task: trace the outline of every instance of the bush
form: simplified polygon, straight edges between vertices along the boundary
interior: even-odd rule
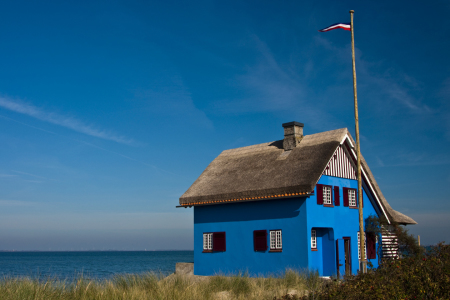
[[[315,299],[450,299],[450,245],[440,244],[432,247],[424,254],[406,257],[402,259],[383,261],[382,265],[377,269],[370,270],[365,274],[360,274],[356,276],[347,277],[343,282],[335,281],[318,294],[314,295]],[[301,298],[285,296],[280,299],[313,299],[311,294]]]

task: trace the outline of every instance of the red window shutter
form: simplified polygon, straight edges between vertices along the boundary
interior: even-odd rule
[[[322,205],[323,203],[323,185],[319,184],[316,185],[317,189],[317,203],[318,205]]]
[[[266,251],[268,247],[267,244],[267,230],[256,230],[253,232],[254,244],[254,251]]]
[[[349,206],[349,202],[348,193],[349,188],[344,187],[343,190],[343,205],[344,207],[348,207]]]
[[[376,237],[374,233],[368,232],[370,233],[366,233],[366,237],[367,257],[369,259],[375,259],[376,257]]]
[[[334,186],[334,204],[335,206],[339,206],[340,205],[340,201],[339,186]]]
[[[226,239],[225,232],[214,232],[213,235],[213,251],[226,251]]]

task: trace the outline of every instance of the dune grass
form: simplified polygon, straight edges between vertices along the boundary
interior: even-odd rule
[[[137,275],[120,275],[109,280],[99,281],[86,279],[82,277],[72,282],[53,280],[49,279],[45,281],[27,278],[5,278],[0,281],[0,299],[10,300],[40,299],[44,300],[61,299],[73,300],[90,299],[137,299],[179,300],[228,299],[274,299],[290,293],[296,293],[300,296],[304,294],[306,290],[320,289],[319,278],[317,272],[305,271],[299,272],[288,270],[283,274],[277,277],[262,278],[264,277],[250,278],[245,273],[232,276],[223,276],[219,275],[210,277],[185,276],[174,274],[168,277],[153,273]]]

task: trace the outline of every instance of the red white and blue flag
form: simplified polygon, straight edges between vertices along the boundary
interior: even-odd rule
[[[325,28],[318,31],[321,32],[326,32],[332,30],[341,28],[342,29],[349,31],[351,31],[351,27],[350,23],[337,23]]]

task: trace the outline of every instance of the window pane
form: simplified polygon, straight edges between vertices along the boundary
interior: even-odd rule
[[[208,236],[208,250],[212,250],[213,249],[212,240],[212,233],[209,233]]]
[[[356,191],[354,190],[348,190],[349,204],[351,206],[356,206]]]
[[[323,189],[323,200],[324,204],[332,204],[331,193],[331,187],[327,186],[324,186]]]
[[[281,230],[274,230],[270,231],[270,249],[282,249],[282,234]]]
[[[276,240],[277,244],[277,249],[281,249],[282,247],[282,241],[281,230],[277,231],[277,242]]]
[[[203,250],[212,250],[212,233],[204,233],[203,236]]]
[[[316,230],[311,230],[311,248],[317,248]]]
[[[359,230],[357,234],[358,238],[358,259],[361,259],[360,242],[360,233]],[[366,242],[365,242],[364,243],[365,255],[365,259],[367,259],[367,247]],[[365,233],[364,238],[365,236],[365,241],[367,237]]]

